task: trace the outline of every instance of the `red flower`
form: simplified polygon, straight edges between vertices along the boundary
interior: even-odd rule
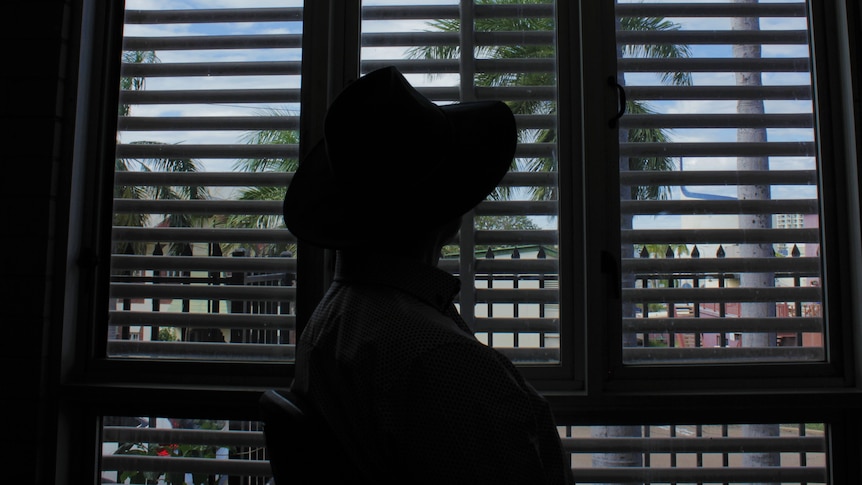
[[[160,448],[157,452],[157,455],[160,456],[169,456],[169,452],[168,450],[164,448]]]

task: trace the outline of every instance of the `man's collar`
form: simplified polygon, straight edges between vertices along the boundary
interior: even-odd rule
[[[396,288],[417,298],[444,313],[449,306],[460,288],[460,281],[449,273],[428,264],[414,260],[385,257],[380,258],[360,256],[350,253],[339,252],[336,259],[335,282],[350,282],[379,284]]]

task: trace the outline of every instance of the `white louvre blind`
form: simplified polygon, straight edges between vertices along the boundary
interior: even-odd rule
[[[281,198],[297,158],[302,8],[175,9],[167,2],[162,10],[127,8],[117,153],[113,271],[109,349],[110,355],[281,360],[293,358],[296,240],[281,223]],[[463,277],[465,284],[460,299],[461,311],[480,337],[518,361],[559,363],[559,324],[556,147],[556,85],[553,5],[418,6],[409,4],[398,6],[363,5],[362,73],[394,63],[430,98],[439,103],[491,99],[506,100],[517,114],[520,136],[516,166],[506,178],[500,193],[476,209],[477,222],[464,225],[459,248],[451,248],[442,267]]]
[[[621,1],[617,3],[618,82],[626,100],[626,113],[619,119],[621,208],[624,360],[629,363],[685,363],[744,361],[819,361],[824,359],[824,316],[820,262],[820,194],[817,157],[806,1],[771,3],[717,1],[709,4]]]
[[[576,483],[741,483],[754,482],[828,484],[826,461],[827,440],[821,423],[793,423],[779,425],[776,433],[769,436],[747,436],[741,424],[689,424],[636,426],[640,432],[638,437],[614,437],[598,435],[589,426],[562,426],[564,450],[571,455],[571,464]],[[111,418],[102,432],[104,454],[101,461],[102,478],[113,480],[127,477],[134,483],[145,473],[160,476],[212,476],[216,481],[228,478],[251,484],[264,484],[271,474],[263,435],[256,423],[238,422],[229,427],[225,421],[185,420],[158,418]],[[776,454],[780,467],[755,467],[742,464],[749,454]],[[635,457],[637,465],[621,462],[626,457]],[[618,461],[606,460],[611,455]]]
[[[771,4],[638,2],[617,4],[618,19],[663,19],[679,24],[678,30],[620,28],[620,82],[631,105],[618,124],[624,134],[661,130],[668,138],[632,138],[621,144],[622,242],[624,359],[629,364],[752,361],[819,361],[824,355],[818,225],[818,178],[804,3]],[[116,357],[286,361],[293,357],[297,276],[293,237],[281,225],[281,200],[298,153],[302,3],[261,4],[246,2],[242,8],[191,9],[168,2],[145,6],[127,2],[115,186],[109,354]],[[520,135],[516,165],[495,197],[479,205],[440,265],[463,279],[460,309],[479,337],[521,364],[560,364],[561,320],[559,266],[561,232],[559,197],[565,186],[558,183],[556,18],[553,3],[464,2],[441,5],[363,2],[360,71],[396,64],[424,94],[439,103],[501,98],[515,109]],[[597,436],[603,426],[579,427],[559,422],[578,483],[757,482],[826,483],[826,441],[821,425],[776,425],[777,435],[740,436],[745,425],[635,426],[635,433]],[[233,421],[214,427],[212,422],[147,418],[146,426],[109,424],[103,428],[102,475],[117,480],[126,472],[198,474],[264,484],[270,475],[258,423]],[[691,55],[681,59],[629,51],[628,46],[691,46]],[[731,55],[735,42],[762,46],[757,62]],[[746,454],[781,454],[775,467],[745,466]],[[731,30],[731,19],[742,15],[759,17],[761,30]],[[664,84],[655,77],[666,72],[692,73],[692,85]],[[737,100],[765,101],[764,113],[738,112]],[[746,186],[769,186],[769,197],[743,199],[740,195]],[[765,129],[766,140],[737,141],[737,131]],[[759,72],[761,85],[737,84],[736,72]],[[761,227],[741,227],[740,213],[770,221]],[[767,245],[775,254],[747,254],[745,245]],[[751,169],[736,164],[765,157],[767,168]],[[748,303],[768,308],[764,314],[745,314],[741,308]],[[768,282],[755,285],[742,277],[767,274]],[[668,171],[648,164],[666,157]]]
[[[769,435],[757,436],[745,432],[745,426],[736,424],[688,424],[631,426],[637,430],[636,437],[616,437],[596,432],[596,428],[577,426],[565,427],[564,448],[571,453],[575,483],[799,483],[820,484],[829,483],[826,462],[826,438],[821,424],[796,423],[775,425],[776,432]],[[746,465],[746,457],[756,454],[775,455],[775,466],[767,467]]]
[[[383,5],[363,2],[361,66],[362,73],[387,65],[396,65],[419,90],[438,104],[494,99],[506,101],[515,113],[520,136],[514,166],[501,185],[502,189],[477,207],[473,218],[465,218],[457,247],[448,248],[448,256],[441,261],[441,267],[462,277],[459,310],[481,339],[520,363],[559,363],[560,332],[558,276],[557,180],[555,11],[553,2],[464,2],[430,6],[407,2]]]
[[[100,462],[101,483],[149,483],[146,479],[177,483],[227,483],[228,478],[239,483],[263,485],[271,481],[271,470],[266,452],[265,439],[259,423],[251,422],[215,420],[124,417],[107,417],[102,430],[102,454]]]
[[[190,8],[168,1],[140,6],[130,0],[126,7],[116,158],[112,272],[108,350],[110,356],[264,360],[292,360],[295,337],[295,240],[281,222],[281,200],[297,162],[298,144],[302,17],[301,2],[281,2],[278,8],[248,1],[239,9]]]

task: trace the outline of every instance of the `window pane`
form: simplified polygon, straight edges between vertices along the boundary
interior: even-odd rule
[[[294,338],[295,240],[284,228],[281,213],[282,197],[297,163],[302,15],[301,1],[246,2],[238,9],[206,9],[175,1],[143,2],[129,0],[126,6],[115,173],[112,273],[108,351],[110,356],[274,360],[292,359]]]
[[[563,426],[564,447],[571,452],[573,473],[577,484],[600,483],[722,483],[827,484],[827,444],[823,423],[801,423],[785,424],[765,423],[761,424],[717,424],[598,426]]]
[[[458,308],[481,340],[503,352],[517,363],[559,363],[558,228],[556,134],[556,60],[554,2],[521,2],[487,0],[470,3],[442,0],[437,6],[417,5],[413,2],[363,2],[361,68],[364,73],[386,65],[397,65],[411,83],[437,104],[493,99],[506,101],[515,113],[520,134],[515,163],[497,191],[477,207],[474,218],[465,218],[457,246],[445,248],[441,267],[463,278]]]
[[[246,485],[263,485],[268,483],[271,475],[261,423],[257,422],[198,419],[184,419],[157,417],[108,416],[103,418],[100,469],[102,483],[127,483],[134,484],[157,483],[240,483]]]
[[[827,439],[823,423],[761,423],[757,424],[697,424],[606,426],[559,426],[565,450],[571,454],[571,465],[577,483],[746,483],[750,482],[827,484]],[[151,417],[103,417],[100,473],[103,479],[132,483],[144,483],[143,477],[166,480],[182,476],[189,483],[201,483],[201,477],[210,477],[212,484],[228,476],[232,483],[265,484],[271,474],[262,428],[259,422]]]
[[[626,363],[771,362],[820,361],[824,359],[820,250],[818,172],[806,2],[775,3],[719,1],[708,4],[619,1],[617,5],[618,80],[627,97],[626,114],[619,120],[623,267],[623,356]]]

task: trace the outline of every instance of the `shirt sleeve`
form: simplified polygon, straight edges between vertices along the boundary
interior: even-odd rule
[[[524,381],[513,365],[497,352],[477,342],[464,342],[437,347],[418,356],[392,393],[389,409],[381,410],[387,418],[386,433],[399,453],[405,467],[416,475],[406,481],[413,483],[530,484],[565,483],[560,447],[551,450],[543,449],[542,442],[547,443],[548,434],[557,432],[549,416],[537,416],[536,399],[543,401]]]

